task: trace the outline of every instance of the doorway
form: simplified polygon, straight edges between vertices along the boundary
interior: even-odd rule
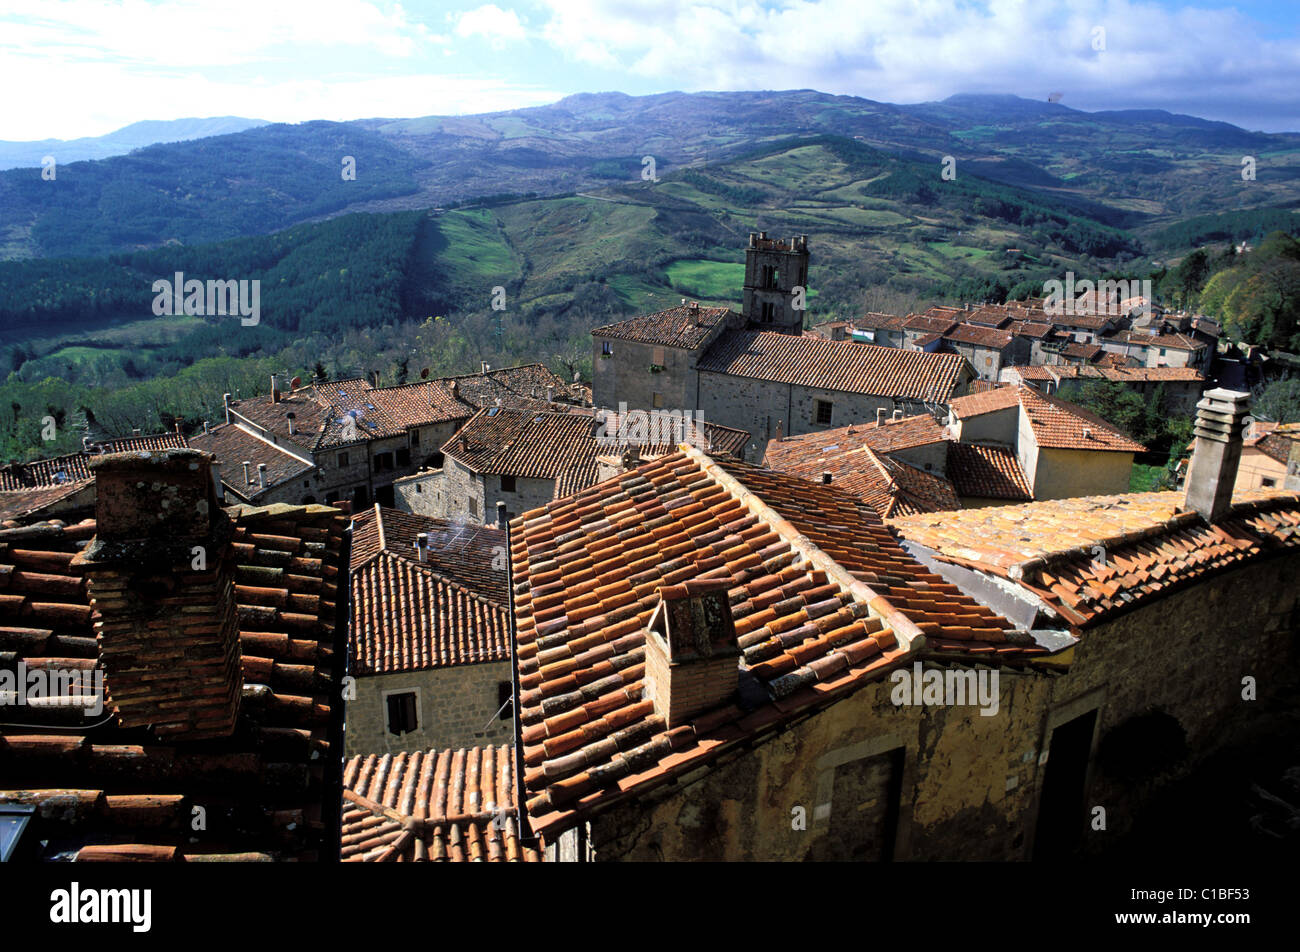
[[[1082,835],[1087,826],[1088,814],[1085,798],[1089,764],[1098,711],[1094,708],[1056,727],[1051,734],[1048,759],[1041,792],[1033,855],[1034,861],[1070,859],[1077,853]]]

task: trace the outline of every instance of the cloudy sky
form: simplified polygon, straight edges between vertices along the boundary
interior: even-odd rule
[[[1229,121],[1263,131],[1300,130],[1300,1],[1134,0],[548,0],[518,3],[402,3],[368,0],[0,0],[0,139],[17,140],[100,135],[137,120],[234,115],[278,121],[472,113],[542,104],[574,92],[616,90],[636,95],[663,91],[810,88],[898,103],[938,100],[959,92],[1013,93],[1034,99],[1060,92],[1063,104],[1081,109],[1158,108]]]

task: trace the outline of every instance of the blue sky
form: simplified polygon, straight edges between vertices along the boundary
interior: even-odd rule
[[[1294,0],[1183,3],[1172,0],[654,0],[540,0],[522,3],[397,3],[384,0],[0,0],[0,88],[7,90],[0,139],[18,140],[99,135],[141,119],[237,115],[280,121],[470,113],[543,104],[575,92],[810,88],[898,103],[934,100],[959,92],[1013,93],[1034,99],[1060,92],[1063,104],[1081,109],[1164,108],[1269,131],[1300,130],[1300,4]]]

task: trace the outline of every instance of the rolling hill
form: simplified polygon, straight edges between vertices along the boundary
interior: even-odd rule
[[[1044,200],[1144,236],[1187,217],[1255,208],[1294,207],[1300,200],[1300,134],[1257,134],[1228,125],[1158,111],[1091,113],[1015,97],[956,96],[942,102],[902,106],[802,90],[778,92],[674,93],[637,97],[614,93],[576,95],[547,106],[472,116],[279,124],[192,142],[157,145],[102,162],[61,167],[58,183],[43,182],[33,168],[0,171],[0,258],[102,254],[173,242],[192,243],[261,233],[338,214],[439,208],[505,194],[551,196],[640,181],[643,156],[654,156],[659,176],[684,168],[710,166],[792,137],[839,136],[927,164],[937,181],[941,157],[954,156],[960,178],[964,172],[1041,193]],[[339,181],[340,155],[355,155],[360,172],[354,182]],[[1243,154],[1257,159],[1256,179],[1241,179]]]

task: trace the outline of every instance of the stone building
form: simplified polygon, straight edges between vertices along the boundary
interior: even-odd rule
[[[354,679],[354,696],[348,700],[344,750],[350,755],[512,742],[513,730],[505,531],[417,516],[376,506],[354,519],[350,577],[349,673]]]
[[[1021,366],[1004,368],[1000,376],[1001,382],[1012,384],[1027,383],[1049,396],[1056,394],[1065,399],[1087,381],[1105,381],[1116,382],[1150,402],[1158,393],[1163,393],[1163,408],[1172,414],[1193,416],[1207,382],[1199,370],[1188,367],[1121,367],[1068,365],[1064,366]]]
[[[1235,487],[1236,492],[1282,488],[1287,478],[1288,465],[1293,453],[1293,447],[1300,442],[1300,423],[1280,424],[1273,422],[1253,421],[1245,437]]]
[[[1111,493],[1122,493],[1128,490],[1134,454],[1145,452],[1145,448],[1093,413],[1055,397],[1048,397],[1022,384],[969,395],[952,401],[948,422],[952,435],[959,443],[999,447],[1014,452],[1034,499],[1041,500]]]
[[[549,402],[574,400],[573,389],[539,363],[470,374],[381,388],[362,378],[318,383],[284,391],[275,377],[269,395],[225,402],[226,421],[191,437],[191,444],[213,454],[223,464],[222,478],[227,490],[239,501],[261,504],[349,501],[357,511],[375,501],[391,507],[396,502],[395,480],[442,464],[440,445],[482,406],[544,406]]]
[[[886,527],[866,503],[835,488],[733,462],[715,462],[689,448],[555,503],[512,526],[521,716],[522,819],[554,860],[1015,860],[1086,855],[1124,832],[1162,786],[1186,774],[1262,717],[1263,703],[1296,668],[1295,627],[1300,595],[1289,582],[1300,567],[1300,494],[1257,494],[1230,499],[1245,402],[1215,391],[1204,402],[1188,493],[1121,495],[902,517]],[[1243,680],[1261,673],[1258,703],[1243,697]],[[1106,810],[1106,834],[1095,833],[1096,806]]]
[[[974,370],[957,354],[916,354],[854,342],[802,335],[802,300],[806,292],[808,245],[803,236],[783,241],[752,233],[746,250],[745,313],[683,301],[679,307],[593,329],[593,402],[598,406],[703,413],[706,421],[750,432],[755,454],[779,430],[786,435],[875,418],[877,408],[916,410],[943,405],[950,397],[964,393]]]
[[[1029,501],[1034,495],[1012,445],[959,443],[950,428],[939,424],[929,414],[899,417],[879,420],[876,424],[846,426],[817,433],[769,441],[763,463],[766,468],[835,486],[863,497],[883,519],[909,512],[939,511]]]
[[[714,425],[697,416],[656,410],[611,411],[574,409],[568,412],[541,412],[493,407],[479,412],[442,446],[446,461],[437,479],[426,478],[423,485],[413,480],[403,491],[409,499],[414,494],[429,513],[442,517],[483,521],[504,510],[507,518],[538,508],[561,496],[572,494],[621,469],[623,456],[631,449],[634,459],[652,458],[672,451],[679,442],[688,442],[714,454],[744,458],[750,440],[746,431]]]

